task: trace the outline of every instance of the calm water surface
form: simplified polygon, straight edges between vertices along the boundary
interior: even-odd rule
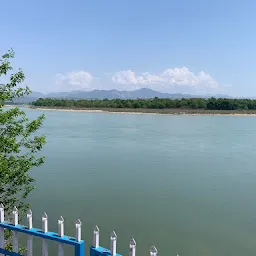
[[[43,210],[48,213],[51,231],[57,230],[57,219],[62,214],[65,219],[65,230],[67,234],[74,235],[74,221],[79,217],[83,224],[83,237],[89,246],[92,240],[92,229],[96,223],[101,229],[101,245],[109,248],[109,234],[114,228],[118,235],[118,252],[127,256],[130,237],[136,238],[138,255],[147,256],[150,245],[155,245],[159,250],[159,255],[201,256],[256,255],[256,117],[192,116],[173,116],[85,113],[46,111],[47,118],[41,131],[47,135],[47,144],[42,153],[47,157],[44,166],[33,171],[37,188],[30,197],[37,226],[41,226],[40,220]],[[37,116],[43,111],[33,110],[25,110],[31,118]],[[51,244],[51,255],[56,255],[56,246]]]

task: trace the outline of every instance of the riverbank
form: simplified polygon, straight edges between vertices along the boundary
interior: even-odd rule
[[[109,113],[132,114],[151,114],[174,115],[205,115],[210,116],[210,115],[233,116],[256,116],[256,110],[216,110],[194,109],[147,109],[139,108],[135,109],[125,108],[101,108],[103,109],[95,108],[76,108],[54,107],[50,107],[42,106],[44,107],[26,106],[22,106],[28,108],[41,110],[48,111],[58,111],[79,112],[102,113]]]

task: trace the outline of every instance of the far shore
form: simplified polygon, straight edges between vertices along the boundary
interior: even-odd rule
[[[33,109],[47,111],[54,111],[77,112],[100,113],[105,113],[132,114],[138,114],[143,115],[147,114],[152,115],[152,114],[163,115],[189,115],[196,116],[200,115],[209,116],[215,115],[213,116],[256,116],[256,110],[216,110],[194,109],[144,109],[114,108],[104,108],[100,109],[94,108],[84,108],[86,109],[78,108],[53,107],[46,107],[44,106],[40,107],[28,105],[22,107]]]

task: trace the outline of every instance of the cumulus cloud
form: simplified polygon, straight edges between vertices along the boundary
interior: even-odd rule
[[[93,79],[92,75],[88,72],[86,71],[72,71],[74,72],[69,72],[64,74],[60,73],[56,74],[56,83],[61,89],[70,90],[84,90],[89,89],[91,88],[91,84],[93,80]]]
[[[222,90],[223,86],[219,86],[218,82],[209,74],[203,71],[196,73],[193,72],[186,67],[181,67],[177,68],[170,68],[158,73],[152,73],[146,72],[137,74],[131,70],[124,70],[114,73],[116,74],[107,73],[105,74],[104,84],[102,79],[98,79],[94,77],[88,72],[84,70],[56,74],[56,84],[54,90],[59,91],[86,90],[103,89],[133,90],[145,87],[146,88],[150,88],[159,91],[176,93],[174,92],[193,93],[209,93],[218,91],[219,92]]]
[[[128,85],[133,85],[142,87],[146,86],[150,86],[160,84],[165,87],[178,86],[183,86],[195,88],[200,88],[198,87],[204,88],[217,89],[219,86],[216,80],[215,80],[207,73],[202,71],[196,74],[191,71],[186,67],[182,67],[180,68],[172,68],[164,70],[162,73],[156,74],[151,74],[147,72],[136,75],[134,71],[129,70],[125,70],[117,72],[112,76],[112,81],[117,84]]]

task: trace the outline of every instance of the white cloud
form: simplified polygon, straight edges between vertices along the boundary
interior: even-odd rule
[[[136,76],[135,72],[134,72],[130,70],[123,70],[125,71],[120,71],[116,73],[115,74],[112,78],[112,81],[118,84],[124,84],[139,85],[143,85],[148,83],[148,81],[144,78],[143,74],[140,76]]]
[[[219,88],[217,81],[212,78],[208,73],[202,71],[196,74],[191,71],[186,67],[179,68],[172,68],[164,70],[161,74],[151,74],[147,72],[136,75],[134,71],[129,70],[125,70],[117,72],[112,76],[112,81],[115,83],[125,85],[133,85],[143,87],[145,86],[157,88],[153,85],[160,85],[167,88],[174,86],[182,86],[194,88],[204,88],[215,89]]]
[[[61,73],[56,74],[56,83],[60,88],[58,89],[73,90],[82,90],[91,89],[91,84],[93,80],[93,79],[92,75],[88,72],[84,71],[72,71],[74,72],[69,72],[65,74],[61,74]]]
[[[127,90],[136,90],[144,87],[159,91],[173,93],[177,92],[188,93],[213,93],[218,91],[218,94],[224,87],[219,85],[216,80],[212,78],[209,74],[203,71],[196,73],[192,72],[186,67],[181,67],[179,68],[170,68],[158,73],[152,73],[146,72],[137,74],[131,70],[124,70],[114,73],[105,73],[105,79],[101,79],[94,77],[88,72],[84,70],[56,74],[56,84],[52,91],[61,91],[84,90],[104,89],[106,90],[110,89]]]

